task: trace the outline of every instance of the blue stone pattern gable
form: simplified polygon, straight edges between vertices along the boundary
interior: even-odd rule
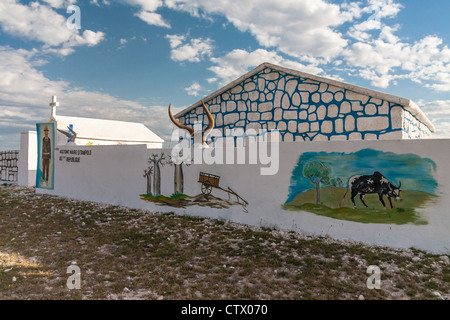
[[[226,134],[225,129],[232,129],[239,128],[245,131],[249,129],[262,130],[279,130],[282,141],[319,141],[352,140],[407,139],[416,139],[430,136],[432,132],[401,105],[372,97],[326,83],[291,75],[270,68],[266,68],[212,99],[205,102],[215,119],[215,128]],[[195,122],[202,121],[205,128],[207,121],[202,107],[197,107],[178,119],[187,126],[193,126]]]

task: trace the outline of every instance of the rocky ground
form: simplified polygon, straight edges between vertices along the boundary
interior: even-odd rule
[[[34,189],[3,185],[0,189],[0,299],[448,299],[450,295],[450,256],[433,254],[413,249],[404,250],[365,245],[358,243],[289,232],[240,225],[224,221],[149,212],[35,194]],[[381,272],[381,289],[367,288],[368,277],[367,268],[372,265],[378,266]],[[69,289],[67,284],[78,284],[69,266],[80,268],[80,289]]]

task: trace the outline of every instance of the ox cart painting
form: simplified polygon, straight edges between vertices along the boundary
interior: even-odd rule
[[[207,196],[211,193],[213,188],[215,188],[223,191],[227,193],[228,195],[229,201],[231,196],[231,195],[235,196],[237,200],[236,201],[244,206],[248,206],[248,202],[245,200],[229,187],[227,187],[227,189],[222,188],[219,186],[220,176],[202,172],[200,172],[198,182],[201,183],[201,190],[204,195]]]
[[[249,203],[233,190],[229,187],[223,188],[219,186],[220,178],[219,176],[207,173],[200,172],[198,181],[201,185],[201,193],[194,196],[176,192],[169,196],[158,194],[152,194],[151,192],[149,176],[150,177],[154,175],[152,168],[144,169],[144,173],[143,177],[147,179],[147,194],[140,194],[140,198],[145,201],[154,203],[158,205],[180,208],[185,208],[193,205],[204,207],[208,207],[216,209],[226,209],[236,205],[242,207],[243,212],[248,213],[247,207]],[[213,189],[218,189],[228,194],[228,200],[212,195]]]

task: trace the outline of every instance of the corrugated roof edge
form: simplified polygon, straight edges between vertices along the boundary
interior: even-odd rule
[[[285,73],[326,83],[362,94],[375,98],[398,104],[402,106],[421,122],[429,128],[431,132],[435,132],[435,127],[421,109],[412,100],[400,97],[374,90],[350,84],[327,78],[302,72],[300,71],[287,68],[265,62],[252,70],[197,102],[175,115],[175,118],[179,118],[201,105],[202,100],[206,103],[250,77],[266,68],[270,68]]]

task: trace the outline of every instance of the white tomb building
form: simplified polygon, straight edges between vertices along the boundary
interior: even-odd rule
[[[57,115],[55,110],[59,105],[56,96],[53,96],[50,104],[51,110],[51,116],[49,122],[56,122],[56,129],[68,132],[70,127],[76,134],[75,145],[129,145],[146,144],[148,148],[162,148],[164,140],[157,135],[141,123],[110,120],[76,117]],[[68,143],[68,137],[58,131],[57,134],[57,145],[64,145]]]

